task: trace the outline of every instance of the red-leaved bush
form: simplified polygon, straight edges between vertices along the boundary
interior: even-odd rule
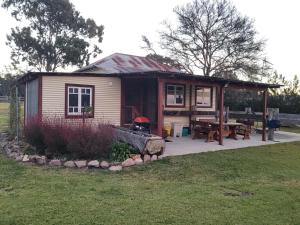
[[[29,143],[37,148],[39,154],[45,154],[48,158],[57,157],[64,157],[72,159],[87,159],[108,158],[110,153],[114,135],[112,125],[100,123],[96,125],[91,123],[69,123],[69,122],[59,118],[49,118],[43,120],[43,122],[36,120],[29,121],[26,125],[25,130],[25,137],[28,143]]]
[[[33,118],[28,121],[27,122],[24,128],[24,135],[27,142],[33,146],[36,147],[37,152],[35,153],[40,154],[44,154],[45,152],[46,146],[44,140],[44,132],[42,124],[39,119],[35,118]]]

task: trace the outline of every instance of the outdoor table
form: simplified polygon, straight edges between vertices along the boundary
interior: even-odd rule
[[[244,124],[235,122],[226,122],[228,123],[223,123],[223,130],[223,135],[229,138],[231,138],[237,140],[237,132],[236,132],[238,127],[242,126],[246,126]],[[217,121],[215,121],[211,123],[213,125],[218,127],[219,129],[219,122]],[[227,127],[228,127],[228,130],[225,130],[224,128]]]

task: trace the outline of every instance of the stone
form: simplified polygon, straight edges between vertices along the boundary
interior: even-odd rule
[[[135,165],[139,165],[143,164],[143,160],[140,158],[138,158],[134,160]]]
[[[15,159],[19,154],[15,152],[12,152],[8,154],[8,157],[11,158]]]
[[[137,158],[141,158],[141,155],[139,154],[135,154],[137,155],[133,155],[130,157],[134,160],[139,159]]]
[[[121,165],[123,166],[121,167],[129,167],[135,165],[135,161],[131,158],[126,159],[125,161],[123,161]]]
[[[159,155],[158,158],[158,160],[162,160],[163,159],[163,155]]]
[[[49,166],[62,166],[62,164],[61,160],[55,159],[54,159],[49,162]]]
[[[151,157],[151,161],[156,161],[158,159],[157,155],[152,155]]]
[[[37,158],[41,157],[37,155],[29,155],[30,162],[34,162],[35,163],[37,159]]]
[[[106,161],[102,161],[100,164],[100,167],[104,169],[105,169],[109,168],[110,164]]]
[[[45,156],[41,156],[36,158],[36,163],[39,165],[45,165],[46,163],[46,157]]]
[[[144,161],[145,163],[151,160],[151,156],[147,154],[145,154],[144,157]]]
[[[14,159],[17,161],[22,161],[22,160],[24,156],[23,155],[19,155]]]
[[[64,166],[68,168],[72,168],[76,167],[75,163],[73,162],[75,161],[66,161],[64,164]]]
[[[112,171],[121,171],[122,170],[122,166],[118,165],[119,166],[113,166],[109,167],[109,170]]]
[[[97,160],[93,160],[88,163],[88,167],[99,168],[99,161]]]
[[[30,160],[28,155],[24,155],[22,161],[23,162],[29,162]]]
[[[77,168],[82,168],[86,167],[87,163],[87,161],[85,160],[78,160],[80,161],[76,161],[74,162]]]

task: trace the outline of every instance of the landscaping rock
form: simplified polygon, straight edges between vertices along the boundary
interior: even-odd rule
[[[158,160],[162,160],[163,159],[163,155],[159,155],[158,158]]]
[[[135,165],[135,161],[131,158],[130,158],[126,159],[126,160],[122,162],[122,166],[125,167],[129,167]]]
[[[37,155],[29,155],[29,159],[31,163],[32,162],[35,163],[37,159],[37,158],[41,157]]]
[[[49,163],[49,166],[62,166],[62,164],[61,160],[55,159],[53,161],[52,159]]]
[[[45,165],[46,163],[46,157],[44,156],[38,156],[40,157],[36,157],[36,159],[35,159],[37,164],[40,165]]]
[[[136,165],[140,165],[143,164],[143,160],[140,158],[138,158],[134,160],[134,162]]]
[[[64,164],[64,166],[68,168],[72,168],[76,167],[75,163],[73,162],[75,161],[66,161]]]
[[[16,159],[14,158],[18,157],[19,153],[13,152],[12,152],[8,154],[8,157],[11,158]]]
[[[100,164],[100,167],[104,169],[105,169],[109,168],[110,164],[106,161],[102,161]]]
[[[88,163],[88,167],[99,168],[99,161],[97,160],[93,160]]]
[[[29,162],[30,160],[28,155],[24,155],[22,161],[23,162]]]
[[[121,171],[122,170],[122,166],[118,165],[119,166],[113,166],[109,167],[109,170],[112,171]]]
[[[23,155],[19,155],[14,159],[17,161],[22,161],[22,160],[24,156]]]
[[[158,159],[157,155],[152,155],[151,160],[152,161],[156,161]]]
[[[151,156],[147,154],[145,154],[144,157],[144,161],[145,163],[151,160]]]
[[[75,164],[77,168],[82,168],[86,167],[87,163],[87,161],[85,160],[81,160],[79,161],[75,161]]]
[[[137,155],[133,155],[130,157],[134,160],[141,158],[141,155],[139,154],[135,154]]]

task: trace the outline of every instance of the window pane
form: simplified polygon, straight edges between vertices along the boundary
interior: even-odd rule
[[[78,94],[69,94],[69,106],[78,106]]]
[[[169,105],[177,105],[182,106],[184,103],[184,86],[182,85],[167,85],[167,100],[166,104]]]
[[[172,105],[175,104],[175,95],[167,95],[167,103],[168,105]]]
[[[78,88],[74,88],[74,93],[78,93]]]
[[[69,109],[70,114],[71,113],[73,112],[73,108],[71,106]]]
[[[175,94],[175,90],[174,86],[172,86],[168,85],[167,88],[167,94],[170,95],[174,95]]]
[[[199,87],[197,90],[197,106],[202,106],[211,107],[211,88],[203,88]]]
[[[86,89],[86,94],[90,94],[90,89]]]
[[[88,95],[82,94],[81,102],[81,106],[83,107],[87,107],[91,106],[90,101],[90,95]]]
[[[176,95],[176,104],[183,104],[183,95]]]

